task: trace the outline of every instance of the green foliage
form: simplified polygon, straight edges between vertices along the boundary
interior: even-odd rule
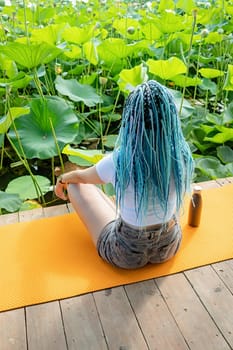
[[[20,154],[23,155],[22,150],[22,147],[25,155],[29,159],[34,158],[45,159],[57,156],[66,144],[72,142],[76,136],[78,125],[78,121],[77,117],[65,100],[59,97],[54,96],[52,97],[46,97],[45,99],[37,98],[32,99],[29,106],[30,108],[30,113],[22,116],[15,121],[15,125],[17,132],[15,132],[15,128],[11,128],[8,134]]]
[[[9,182],[9,183],[6,189],[6,193],[11,194],[15,194],[17,193],[22,200],[33,199],[34,199],[38,197],[38,193],[37,193],[33,182],[31,177],[29,176],[21,176]],[[35,177],[40,187],[41,191],[44,195],[46,193],[50,190],[50,180],[45,177],[37,175]]]
[[[88,85],[81,84],[76,81],[78,80],[72,79],[66,80],[59,76],[58,75],[55,81],[55,85],[58,92],[63,95],[69,97],[70,100],[77,102],[82,101],[86,106],[91,107],[95,106],[96,104],[101,103],[103,102],[102,98],[96,93],[94,88]]]
[[[47,63],[55,59],[59,55],[61,51],[57,48],[43,42],[36,44],[27,44],[16,42],[10,42],[1,48],[1,52],[20,66],[25,67],[29,69],[35,68],[42,64]]]
[[[150,72],[164,80],[169,80],[175,77],[180,74],[186,73],[187,69],[187,68],[183,61],[175,57],[172,57],[167,60],[156,60],[150,59],[146,62],[149,68],[149,72]]]
[[[21,115],[25,115],[29,113],[30,112],[29,108],[21,107],[13,107],[11,108],[10,108],[6,116],[2,117],[0,120],[0,134],[5,134],[8,130],[12,123],[15,119],[20,117]]]
[[[9,193],[3,192],[5,191],[0,191],[0,210],[1,212],[3,208],[4,209],[9,212],[14,212],[18,210],[22,204],[22,201],[17,193],[15,194]]]
[[[230,1],[215,0],[211,2],[188,0],[163,0],[158,2],[106,1],[93,1],[87,4],[85,1],[69,2],[59,0],[55,2],[14,2],[10,5],[2,4],[0,36],[1,43],[0,58],[0,132],[1,157],[0,169],[19,159],[33,180],[33,162],[44,160],[51,160],[50,178],[54,181],[54,159],[63,168],[63,160],[70,159],[76,162],[95,162],[98,154],[102,155],[113,148],[119,128],[125,98],[137,85],[150,79],[156,79],[169,88],[174,97],[179,113],[184,134],[191,147],[196,162],[195,181],[233,175],[232,163],[233,131],[233,68],[232,64],[233,54],[232,22],[233,6]],[[43,196],[44,191],[39,190],[36,177],[33,181],[37,196]],[[90,145],[95,139],[94,151],[89,149]],[[18,201],[14,210],[18,210],[20,205]],[[13,208],[9,206],[3,210],[9,211]],[[70,154],[75,150],[76,154]]]

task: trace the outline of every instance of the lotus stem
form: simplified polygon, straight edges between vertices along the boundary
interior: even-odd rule
[[[60,161],[61,166],[62,170],[62,173],[64,173],[64,164],[61,152],[58,144],[56,135],[53,125],[51,118],[49,118],[50,123],[52,132],[54,139],[54,140],[57,150]]]
[[[21,154],[22,152],[23,158],[8,135],[7,133],[6,135],[8,140],[14,150],[19,158],[22,162],[29,174],[30,175],[34,185],[37,195],[38,199],[42,198],[41,199],[43,204],[45,205],[45,200],[43,194],[37,181],[34,175],[31,170],[30,166],[27,160],[19,135],[13,119],[9,108],[9,115],[11,119],[12,124],[17,140],[20,148]],[[9,104],[9,100],[7,95],[7,101],[8,107],[10,107]]]
[[[193,11],[193,17],[192,30],[190,40],[189,49],[187,59],[187,69],[185,77],[185,81],[183,89],[182,97],[179,112],[180,117],[181,115],[182,109],[184,101],[184,99],[186,88],[186,82],[189,72],[190,65],[190,61],[192,46],[193,42],[194,32],[196,25],[197,11],[195,8]]]
[[[38,200],[41,198],[43,205],[45,205],[45,200],[43,194],[37,181],[33,173],[32,172],[28,163],[25,155],[22,157],[13,143],[8,135],[7,134],[7,138],[11,145],[11,146],[14,150],[21,161],[25,167],[31,177],[33,183],[36,191]],[[21,150],[22,150],[22,146],[18,137],[17,138],[17,139],[20,145]]]

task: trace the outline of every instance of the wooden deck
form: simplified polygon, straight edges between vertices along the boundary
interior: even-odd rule
[[[205,350],[218,350],[233,349],[233,259],[169,276],[105,290],[67,299],[37,305],[0,313],[0,350],[93,350],[142,350],[146,349],[161,350],[176,350],[180,349]],[[31,220],[44,216],[54,216],[72,210],[68,204],[54,207],[0,216],[0,225],[14,222]],[[203,183],[203,187],[215,187],[225,185],[233,182],[233,178]]]

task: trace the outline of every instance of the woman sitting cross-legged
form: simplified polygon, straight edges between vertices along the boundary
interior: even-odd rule
[[[155,81],[151,80],[138,86],[128,97],[124,106],[120,131],[114,150],[111,154],[107,155],[95,165],[87,169],[71,171],[60,176],[57,182],[55,190],[56,195],[64,200],[69,199],[81,219],[86,226],[101,257],[112,265],[127,269],[133,269],[142,267],[149,263],[161,263],[173,257],[176,253],[180,245],[182,235],[179,223],[179,215],[185,193],[190,190],[193,170],[193,162],[190,149],[183,136],[177,111],[172,97],[167,89]],[[116,197],[116,204],[99,189],[96,184],[112,183],[115,189]],[[63,190],[67,188],[67,197]]]

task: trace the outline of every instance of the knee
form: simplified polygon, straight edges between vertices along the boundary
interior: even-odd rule
[[[67,185],[67,191],[69,192],[78,191],[79,187],[80,187],[79,184],[75,184],[71,183]]]
[[[77,196],[80,196],[80,188],[79,184],[68,184],[67,187],[67,191],[69,199],[72,200],[73,197],[76,197],[77,199]]]
[[[70,183],[69,185],[68,183],[67,189],[68,195],[70,200],[72,201],[72,199],[77,200],[86,200],[88,197],[89,199],[92,194],[93,196],[93,186],[95,185],[85,184],[74,184]]]

